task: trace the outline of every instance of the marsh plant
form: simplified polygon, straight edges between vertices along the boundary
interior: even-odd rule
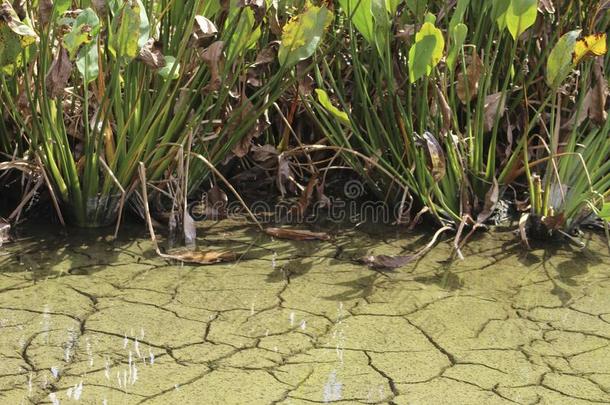
[[[604,59],[610,2],[594,2],[585,14],[583,2],[493,1],[461,0],[454,2],[426,1],[398,2],[343,0],[328,55],[321,55],[317,71],[317,94],[312,99],[312,114],[329,141],[345,150],[345,159],[372,184],[380,197],[403,201],[406,219],[413,218],[415,213],[428,212],[441,224],[450,225],[461,231],[465,226],[478,227],[489,218],[501,198],[509,192],[516,196],[521,180],[529,183],[529,204],[520,204],[522,210],[548,226],[548,230],[563,228],[572,229],[584,218],[601,209],[608,196],[608,148],[610,144],[606,112],[608,60]],[[354,149],[376,160],[375,166],[352,155]],[[585,28],[560,35],[572,26]]]
[[[610,1],[493,0],[352,0],[322,1],[205,0],[3,1],[0,13],[0,83],[2,114],[0,118],[0,152],[4,158],[22,158],[41,166],[59,206],[77,225],[94,226],[113,222],[127,197],[142,194],[137,182],[143,177],[152,188],[150,203],[181,195],[180,205],[197,194],[205,180],[222,178],[223,165],[233,159],[246,160],[254,143],[276,161],[278,185],[288,178],[309,202],[314,187],[321,196],[323,185],[287,168],[286,157],[304,160],[315,178],[321,165],[341,161],[335,156],[316,163],[317,151],[336,154],[367,181],[377,200],[399,207],[398,222],[415,224],[425,215],[458,233],[455,246],[459,247],[463,230],[481,228],[500,206],[510,204],[521,221],[522,234],[569,233],[594,220],[608,219],[610,131],[606,107],[610,62],[606,54]]]
[[[30,143],[32,151],[42,162],[66,212],[81,226],[96,226],[113,222],[124,198],[134,188],[139,162],[144,162],[150,182],[162,182],[170,177],[189,139],[193,139],[191,153],[203,154],[208,162],[217,165],[230,155],[244,156],[248,152],[251,139],[266,128],[262,116],[292,79],[289,70],[308,54],[301,47],[313,45],[302,41],[291,47],[286,44],[280,49],[281,67],[272,71],[263,67],[273,62],[274,56],[260,57],[268,33],[257,4],[247,6],[236,1],[227,6],[198,0],[80,2],[47,0],[23,9],[25,15],[22,19],[7,1],[3,1],[2,81],[3,113],[9,115],[8,123]],[[210,168],[197,159],[191,159],[188,189],[193,190],[207,177]],[[2,145],[10,150],[10,139],[2,137]]]

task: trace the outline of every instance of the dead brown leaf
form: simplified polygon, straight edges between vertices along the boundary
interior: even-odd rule
[[[223,51],[225,43],[222,41],[216,41],[203,51],[201,55],[202,61],[207,64],[211,74],[210,83],[206,86],[205,90],[212,91],[216,91],[220,88],[221,82],[220,76],[221,66],[223,62]]]
[[[609,94],[608,87],[608,83],[604,75],[603,66],[603,59],[597,58],[593,68],[593,72],[595,80],[595,84],[589,92],[590,99],[589,112],[588,114],[590,119],[595,123],[602,126],[606,121],[608,117],[608,114],[605,107],[607,98]]]
[[[67,85],[73,68],[72,63],[69,58],[66,48],[60,47],[57,56],[53,61],[46,77],[46,86],[49,96],[53,98],[62,96]]]
[[[493,130],[494,125],[496,121],[500,119],[504,115],[505,111],[505,99],[501,91],[487,96],[485,99],[484,108],[484,128],[485,132],[489,132]]]
[[[225,251],[185,251],[183,252],[178,252],[163,255],[163,257],[189,263],[207,265],[219,263],[236,261],[238,257],[236,253]]]
[[[45,26],[47,25],[50,19],[52,13],[53,7],[53,2],[50,0],[40,0],[39,3],[39,20],[42,25]]]
[[[273,227],[265,229],[265,233],[273,237],[280,239],[286,239],[299,241],[316,240],[322,240],[324,241],[332,239],[327,233],[319,232],[314,232],[306,230],[289,229],[285,228],[278,228]]]
[[[145,45],[141,48],[137,59],[154,69],[160,69],[166,65],[165,59],[162,53],[162,48],[160,43],[154,40],[154,38],[150,38]]]
[[[491,188],[488,191],[485,196],[485,200],[483,209],[479,213],[476,221],[478,225],[485,223],[493,213],[498,203],[499,199],[499,185],[496,179],[494,178]]]
[[[426,146],[430,160],[429,168],[433,177],[435,181],[439,181],[445,176],[446,172],[446,167],[445,156],[442,147],[438,141],[431,133],[426,131],[423,136],[426,143]]]
[[[218,32],[218,31],[214,23],[205,17],[198,14],[195,18],[195,27],[194,34],[197,40],[199,40],[215,36]]]
[[[478,54],[475,51],[471,56],[467,58],[467,64],[466,73],[462,72],[458,74],[456,91],[459,99],[464,104],[468,103],[478,96],[478,92],[480,79],[484,70],[484,65]]]
[[[541,12],[545,12],[549,14],[554,14],[556,10],[552,0],[540,0],[538,6],[538,10]]]
[[[206,217],[210,219],[222,219],[227,217],[228,196],[221,188],[216,185],[209,190],[206,194]]]

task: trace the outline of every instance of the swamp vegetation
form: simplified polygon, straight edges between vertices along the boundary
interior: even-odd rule
[[[6,227],[17,223],[33,211],[52,208],[60,222],[83,227],[120,226],[123,212],[131,211],[147,221],[154,240],[154,226],[165,225],[188,242],[192,237],[192,202],[206,197],[208,213],[220,214],[210,203],[228,200],[225,191],[244,204],[244,209],[256,220],[230,179],[267,178],[267,189],[252,181],[260,200],[279,192],[279,200],[296,196],[294,210],[305,215],[313,204],[329,204],[327,185],[334,179],[357,178],[367,183],[368,199],[398,206],[394,221],[414,228],[424,220],[454,234],[456,255],[477,229],[485,226],[493,216],[516,220],[524,244],[531,238],[563,237],[575,241],[582,226],[606,227],[610,212],[610,123],[606,109],[610,63],[606,54],[610,1],[464,0],[342,0],[335,2],[288,1],[118,0],[3,0],[0,12],[0,165]]]
[[[0,0],[0,404],[290,404],[327,403],[374,404],[610,404],[610,121],[608,115],[610,0]]]

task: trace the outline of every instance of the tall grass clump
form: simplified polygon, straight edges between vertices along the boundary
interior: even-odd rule
[[[582,119],[564,139],[557,139],[554,123],[566,107],[574,111],[584,97],[582,92],[558,105],[558,95],[566,88],[551,87],[545,83],[548,60],[562,33],[573,25],[588,26],[573,39],[575,47],[582,35],[607,31],[607,8],[602,2],[595,5],[591,17],[584,17],[583,2],[570,2],[556,9],[535,1],[502,1],[458,0],[455,4],[437,1],[419,2],[397,2],[341,0],[334,36],[326,55],[321,55],[318,66],[316,97],[311,99],[312,113],[324,133],[333,144],[346,150],[359,150],[375,160],[377,165],[392,176],[388,178],[347,152],[344,156],[358,172],[369,179],[379,195],[392,201],[401,201],[406,210],[418,207],[418,212],[429,212],[439,223],[460,229],[466,225],[477,227],[487,220],[506,190],[522,190],[514,182],[523,179],[531,183],[533,175],[527,158],[533,153],[540,155],[536,168],[544,168],[547,206],[553,182],[551,176],[554,166],[564,175],[582,175],[586,170],[575,171],[575,162],[582,162],[585,150],[596,155],[586,185],[591,194],[580,194],[584,186],[581,177],[570,190],[579,197],[566,204],[580,206],[579,199],[590,203],[593,196],[603,196],[606,175],[607,131],[604,126],[598,128],[588,119]],[[588,72],[595,56],[602,58],[601,43],[597,52],[578,60],[566,49],[568,63],[561,69],[572,75],[577,89],[589,87],[588,78],[577,79],[573,71],[581,67]],[[576,210],[568,206],[557,209],[574,218]],[[606,61],[601,76],[608,70]]]
[[[1,28],[10,35],[6,43],[12,47],[8,56],[5,48],[0,77],[4,112],[9,122],[31,146],[32,152],[41,159],[65,211],[79,226],[100,226],[114,221],[125,197],[134,189],[139,162],[145,162],[149,181],[163,183],[176,169],[179,154],[192,145],[188,153],[199,154],[216,166],[230,155],[244,156],[248,151],[250,140],[264,129],[263,114],[294,78],[289,74],[295,63],[283,63],[274,71],[260,66],[271,62],[257,57],[269,41],[269,28],[262,23],[265,9],[255,4],[246,6],[235,0],[228,4],[195,0],[78,2],[41,0],[36,8],[25,8],[23,16],[18,16],[7,1],[3,2],[3,15],[11,22]],[[191,159],[188,190],[193,190],[209,175],[209,167],[197,159]],[[251,86],[247,81],[253,77],[261,84]],[[8,143],[3,135],[1,142]]]

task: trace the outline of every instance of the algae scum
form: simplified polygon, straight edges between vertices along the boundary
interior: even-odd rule
[[[150,243],[140,237],[112,242],[93,234],[62,237],[51,232],[19,241],[0,250],[0,403],[171,404],[270,404],[347,403],[441,404],[573,404],[610,403],[610,257],[601,237],[589,234],[584,252],[554,245],[526,253],[512,234],[500,231],[471,242],[465,250],[467,260],[448,264],[449,244],[443,243],[418,262],[389,273],[375,272],[353,261],[366,253],[397,254],[410,251],[429,240],[424,236],[405,235],[391,229],[371,234],[346,230],[330,242],[292,242],[275,240],[237,224],[205,224],[199,246],[205,248],[231,248],[244,256],[238,263],[209,266],[180,266],[155,257]]]

